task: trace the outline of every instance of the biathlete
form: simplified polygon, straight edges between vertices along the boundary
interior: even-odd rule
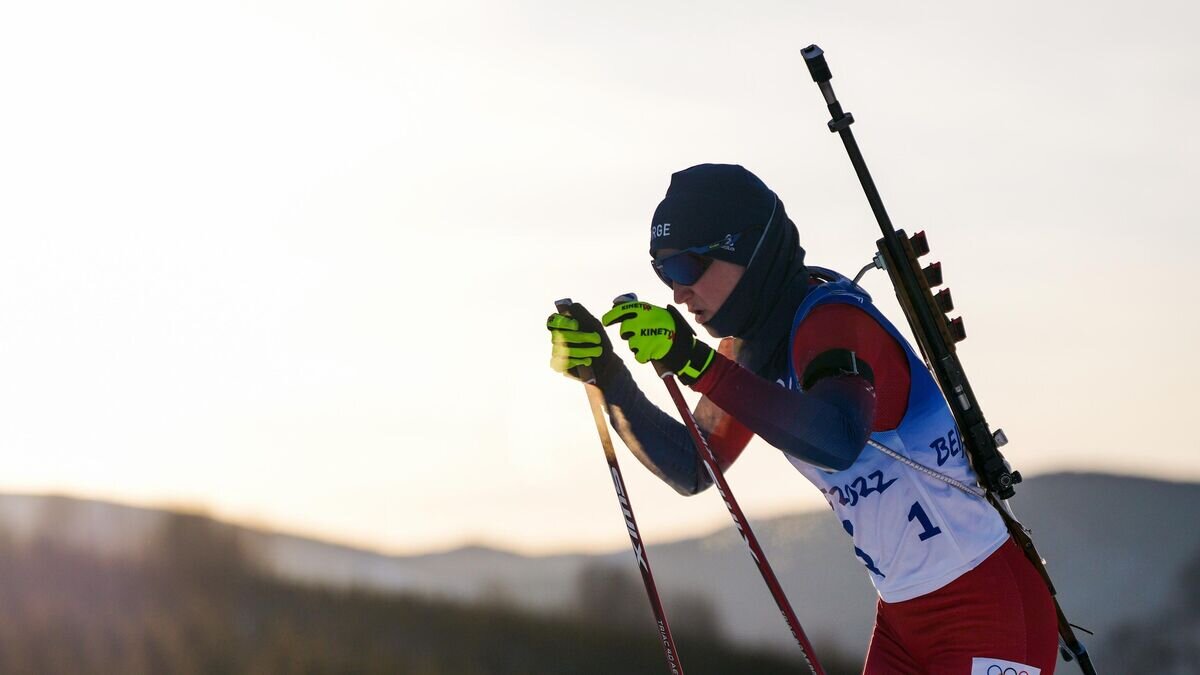
[[[642,464],[683,495],[697,494],[711,484],[685,427],[646,399],[613,349],[603,327],[617,325],[638,363],[658,361],[701,396],[694,415],[724,469],[734,462],[755,434],[783,452],[790,463],[822,492],[853,543],[853,549],[878,592],[877,613],[864,675],[974,675],[994,672],[1051,675],[1056,661],[1056,616],[1047,587],[1010,538],[1001,518],[987,502],[897,461],[867,444],[868,438],[966,485],[977,485],[952,414],[923,361],[859,286],[833,271],[806,266],[797,231],[778,196],[741,166],[704,164],[676,173],[651,222],[650,254],[655,272],[710,336],[724,338],[716,351],[699,339],[675,307],[658,307],[641,301],[618,304],[597,321],[581,304],[546,320],[552,335],[552,368],[573,377],[579,365],[590,366],[605,396],[611,425]]]

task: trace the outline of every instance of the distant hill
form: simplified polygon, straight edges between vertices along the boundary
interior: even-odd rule
[[[535,616],[511,608],[485,605],[470,606],[403,595],[341,590],[289,582],[263,571],[245,549],[237,531],[201,516],[174,514],[166,516],[140,559],[104,557],[38,536],[22,543],[10,537],[0,543],[0,673],[16,675],[203,675],[213,673],[479,675],[569,674],[574,675],[663,674],[665,658],[654,632],[636,621],[600,621],[584,616]],[[689,673],[716,675],[739,673],[783,675],[798,671],[798,659],[739,648],[719,639],[695,639],[683,660]],[[858,670],[848,661],[833,664],[829,675],[849,675]]]
[[[1180,569],[1200,552],[1200,531],[1195,526],[1200,509],[1200,485],[1097,474],[1056,474],[1026,479],[1012,505],[1030,528],[1055,580],[1065,610],[1073,621],[1099,633],[1090,640],[1100,646],[1119,625],[1162,613],[1174,601]],[[542,611],[558,611],[575,602],[580,574],[586,569],[607,565],[634,574],[630,551],[623,548],[605,555],[523,556],[478,546],[420,556],[389,556],[299,537],[231,526],[262,564],[288,579],[366,589],[413,592],[468,601],[480,600]],[[843,532],[828,512],[811,512],[770,519],[750,519],[809,635],[822,642],[836,644],[850,653],[862,653],[868,640],[875,596]],[[746,644],[765,644],[791,650],[791,640],[745,548],[730,525],[708,536],[651,546],[649,552],[663,596],[702,597],[715,608],[722,633]],[[0,496],[0,526],[22,538],[40,532],[70,544],[113,555],[135,554],[147,545],[163,512],[56,497]]]

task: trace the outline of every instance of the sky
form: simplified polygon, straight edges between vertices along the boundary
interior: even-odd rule
[[[958,350],[989,421],[1009,434],[1008,458],[1028,476],[1067,469],[1200,481],[1200,443],[1189,429],[1200,366],[1186,349],[1200,343],[1200,285],[1192,274],[1200,242],[1191,192],[1200,177],[1200,45],[1193,37],[1200,9],[1186,2],[912,3],[747,2],[349,1],[70,2],[6,3],[0,16],[0,490],[204,508],[219,516],[403,555],[477,542],[528,553],[619,548],[626,536],[582,390],[550,370],[545,316],[567,295],[599,311],[626,290],[658,304],[670,299],[647,265],[647,226],[672,172],[702,162],[742,163],[777,191],[798,226],[810,262],[852,273],[871,259],[879,232],[799,52],[811,42],[823,46],[861,146],[896,227],[926,231],[971,336]],[[642,532],[653,543],[729,526],[717,494],[680,498],[621,448],[619,455]],[[773,449],[757,440],[727,475],[750,519],[824,506],[818,493]],[[895,322],[903,322],[885,275],[874,271],[863,284]],[[670,405],[661,385],[644,366],[634,373],[653,401]]]

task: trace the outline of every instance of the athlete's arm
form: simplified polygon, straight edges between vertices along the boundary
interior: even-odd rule
[[[605,391],[611,425],[630,450],[647,468],[681,494],[692,495],[704,490],[711,482],[698,459],[697,451],[685,426],[650,402],[638,387],[627,369],[623,369],[613,379]],[[753,434],[710,403],[702,398],[696,410],[696,418],[702,432],[718,457],[718,464],[725,470],[739,455]]]
[[[830,376],[818,380],[805,392],[792,391],[758,376],[721,355],[715,355],[713,363],[693,387],[770,444],[797,458],[827,470],[840,471],[852,465],[866,444],[875,407],[873,387],[866,378],[854,374]]]
[[[866,312],[852,305],[833,304],[816,307],[797,329],[792,345],[792,363],[805,380],[802,393],[780,387],[718,356],[705,374],[692,386],[769,443],[790,455],[828,470],[843,470],[853,464],[861,452],[871,432],[898,427],[906,409],[909,386],[908,358],[896,340]]]
[[[754,433],[788,454],[828,470],[843,470],[853,464],[863,449],[870,432],[898,427],[906,409],[909,386],[908,360],[898,342],[865,311],[849,305],[831,304],[816,308],[797,330],[791,354],[798,373],[805,374],[815,359],[834,350],[852,352],[872,378],[833,371],[816,379],[802,393],[785,389],[738,366],[721,351],[693,389],[705,395],[697,407],[697,419],[723,469],[733,462]],[[626,371],[607,391],[614,428],[639,459],[656,474],[682,494],[693,494],[707,488],[711,481],[698,462],[686,428],[647,400]]]
[[[613,428],[638,459],[657,476],[681,494],[692,495],[704,490],[712,483],[699,461],[696,448],[685,426],[650,402],[637,386],[628,370],[623,367],[604,391]],[[724,471],[738,458],[753,435],[751,431],[703,396],[693,412],[699,428],[717,457],[719,467]],[[730,346],[727,341],[722,343],[720,353],[727,353]]]

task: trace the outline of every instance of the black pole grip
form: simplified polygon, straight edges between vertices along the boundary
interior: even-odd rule
[[[589,384],[596,384],[596,379],[594,372],[590,366],[581,365],[573,369],[583,382]],[[566,316],[570,316],[570,308],[574,302],[569,298],[563,298],[558,300],[554,301],[555,308],[558,313]]]
[[[811,76],[814,82],[818,83],[827,82],[832,79],[832,75],[826,62],[823,51],[819,46],[813,44],[802,49],[802,54]]]

